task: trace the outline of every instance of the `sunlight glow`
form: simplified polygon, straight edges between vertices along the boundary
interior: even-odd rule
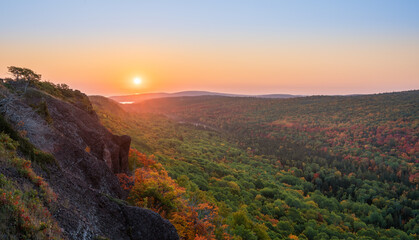
[[[137,85],[138,85],[142,83],[142,79],[138,77],[135,77],[133,80],[134,84]]]

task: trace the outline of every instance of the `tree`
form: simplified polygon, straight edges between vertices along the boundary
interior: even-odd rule
[[[41,75],[39,74],[37,74],[33,71],[27,68],[22,68],[13,66],[9,66],[8,69],[9,72],[14,75],[16,81],[20,80],[24,80],[30,82],[28,83],[33,83],[41,80]]]

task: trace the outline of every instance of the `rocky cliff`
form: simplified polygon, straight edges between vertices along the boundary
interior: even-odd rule
[[[58,196],[58,200],[54,209],[50,209],[63,231],[66,238],[71,239],[93,239],[99,237],[103,237],[111,239],[178,239],[176,231],[172,224],[155,213],[149,210],[128,206],[122,201],[124,194],[120,187],[115,173],[126,172],[128,167],[128,153],[131,140],[129,136],[118,136],[114,135],[101,125],[94,111],[90,110],[88,101],[84,103],[86,107],[82,107],[74,102],[64,100],[36,88],[21,89],[17,86],[11,86],[7,88],[0,86],[0,111],[2,115],[13,127],[17,131],[26,135],[30,142],[38,148],[53,155],[58,163],[38,166],[34,163],[37,173],[43,176]]]

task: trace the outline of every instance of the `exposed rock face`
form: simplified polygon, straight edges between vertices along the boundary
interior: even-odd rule
[[[130,136],[117,136],[112,134],[100,124],[98,119],[95,113],[88,113],[78,108],[73,105],[56,99],[51,97],[44,98],[47,104],[49,112],[53,120],[53,127],[73,142],[77,143],[79,147],[83,147],[88,152],[89,152],[97,158],[105,161],[111,170],[115,173],[127,172],[128,168],[128,153],[131,140]]]
[[[29,89],[24,97],[12,94],[3,89],[1,94],[7,97],[0,101],[0,111],[16,130],[24,130],[32,143],[41,150],[52,153],[58,162],[58,166],[48,166],[50,174],[40,173],[58,195],[58,201],[56,209],[51,211],[69,239],[91,239],[98,236],[102,236],[112,239],[179,239],[176,231],[172,224],[152,211],[125,205],[119,199],[124,197],[124,193],[121,189],[114,173],[126,172],[128,168],[128,154],[131,140],[130,136],[117,136],[112,134],[101,125],[95,113],[89,113],[73,105],[34,89]],[[52,122],[48,123],[33,107],[44,101],[47,106]]]
[[[113,166],[114,172],[125,172],[128,168],[128,155],[130,147],[131,141],[131,137],[127,136],[128,135],[118,136],[114,135],[113,138],[114,142],[116,142],[119,147],[119,161],[117,161],[118,165],[115,162]]]

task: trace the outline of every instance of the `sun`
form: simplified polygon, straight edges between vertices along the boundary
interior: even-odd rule
[[[140,85],[142,83],[142,79],[140,77],[136,77],[133,79],[133,83],[136,85]]]

